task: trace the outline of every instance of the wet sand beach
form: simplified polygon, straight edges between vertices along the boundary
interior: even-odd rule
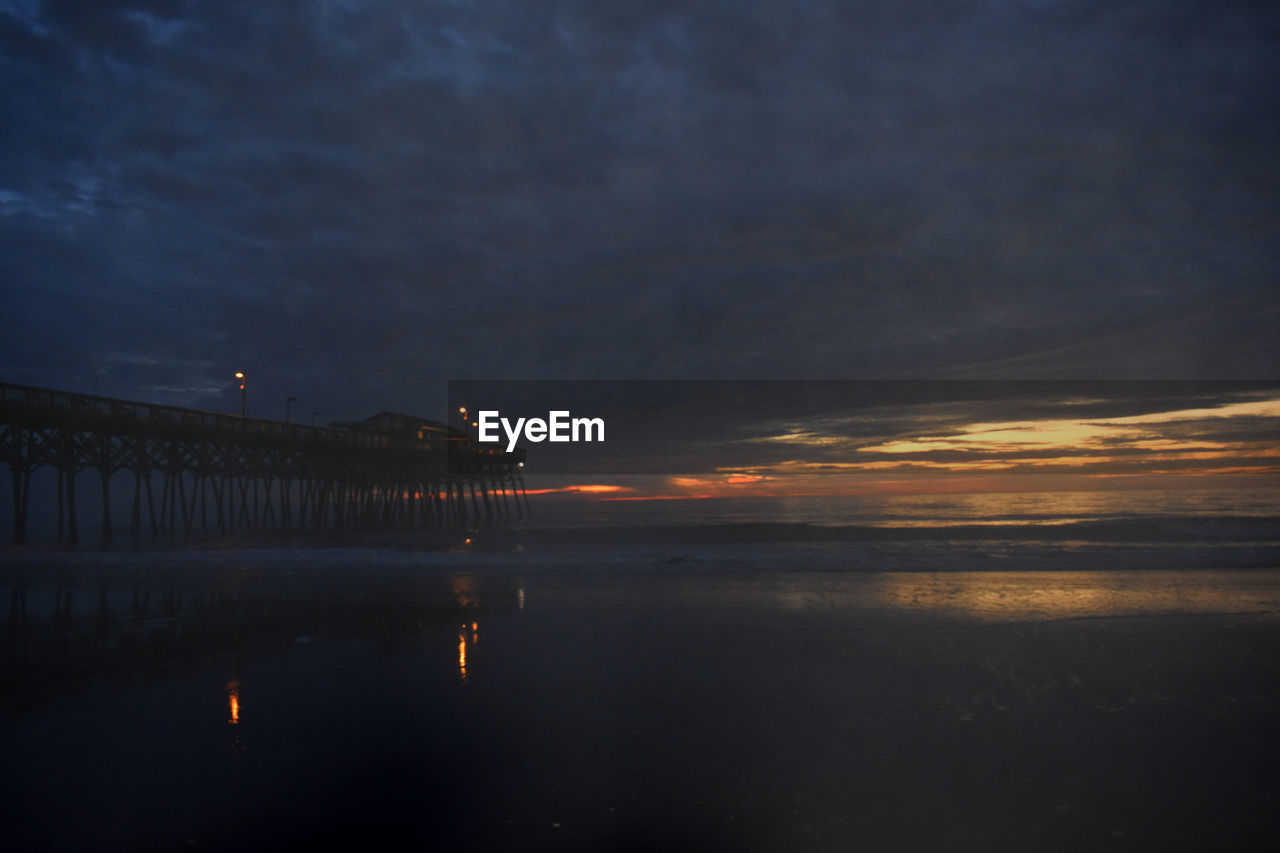
[[[1059,573],[869,573],[686,571],[680,562],[605,573],[450,568],[446,555],[429,569],[332,567],[310,572],[264,559],[162,570],[115,560],[99,566],[9,565],[3,696],[7,819],[23,849],[145,849],[365,845],[490,849],[960,850],[1242,848],[1275,834],[1280,724],[1280,576],[1267,571]]]

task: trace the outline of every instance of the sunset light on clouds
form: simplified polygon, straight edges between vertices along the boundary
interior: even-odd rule
[[[1271,484],[1280,472],[1280,395],[1270,392],[1226,393],[1206,404],[1206,398],[1161,400],[1134,414],[1132,400],[1044,396],[1036,417],[1001,417],[1002,405],[949,401],[939,404],[867,407],[854,412],[831,412],[795,421],[762,419],[741,430],[752,434],[723,441],[715,464],[702,471],[676,468],[680,442],[673,439],[667,446],[674,469],[660,475],[593,477],[594,485],[567,485],[543,490],[608,501],[907,493],[1025,491],[1131,488],[1180,488],[1226,484],[1243,486]]]

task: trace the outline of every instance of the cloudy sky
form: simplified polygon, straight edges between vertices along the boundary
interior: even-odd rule
[[[0,380],[228,410],[239,409],[235,370],[250,374],[250,414],[280,418],[289,395],[296,415],[339,421],[386,409],[432,413],[449,378],[859,378],[871,377],[1274,378],[1280,365],[1276,286],[1280,238],[1280,6],[1253,2],[977,0],[970,2],[455,2],[137,2],[12,0],[0,3],[0,256],[4,294]]]

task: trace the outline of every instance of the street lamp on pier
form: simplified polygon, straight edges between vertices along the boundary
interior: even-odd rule
[[[240,386],[242,400],[241,415],[243,419],[246,415],[246,384],[247,380],[245,375],[243,372],[237,371],[235,374],[235,378],[240,380]]]

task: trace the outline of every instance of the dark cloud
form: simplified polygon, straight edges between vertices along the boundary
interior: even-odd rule
[[[4,378],[120,394],[229,407],[237,368],[254,376],[251,407],[293,395],[337,420],[384,408],[423,410],[438,404],[445,377],[1272,377],[1280,363],[1273,293],[1280,217],[1280,14],[1257,3],[586,3],[347,3],[27,2],[0,7],[0,262],[9,299],[0,358]]]

